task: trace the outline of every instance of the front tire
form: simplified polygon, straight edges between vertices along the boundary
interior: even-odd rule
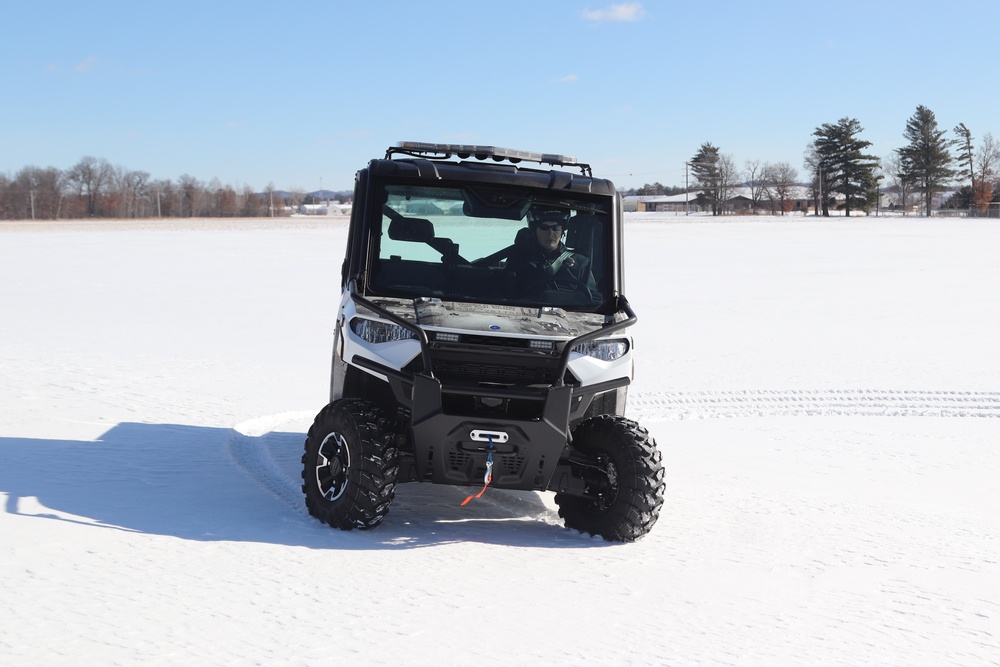
[[[663,501],[664,475],[660,452],[646,430],[633,421],[623,417],[604,415],[582,421],[573,431],[573,447],[586,457],[586,462],[577,462],[573,466],[588,483],[588,495],[584,497],[562,493],[556,494],[555,500],[566,527],[614,541],[632,542],[646,535],[657,521]]]
[[[306,506],[310,514],[333,527],[345,530],[374,528],[385,519],[394,496],[398,467],[398,453],[382,412],[371,402],[353,399],[330,402],[317,416],[308,433],[302,458],[303,470],[302,475]]]

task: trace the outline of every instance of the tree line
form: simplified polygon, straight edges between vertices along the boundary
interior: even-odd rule
[[[644,195],[674,195],[697,189],[695,203],[717,215],[723,214],[736,188],[748,188],[753,211],[767,207],[773,213],[789,212],[801,186],[807,187],[818,214],[829,216],[831,205],[841,208],[847,216],[858,210],[867,214],[889,194],[892,207],[907,211],[917,202],[928,216],[937,195],[958,186],[944,207],[984,214],[992,202],[1000,202],[1000,144],[987,132],[976,147],[971,131],[961,122],[953,130],[953,138],[940,128],[933,112],[922,104],[907,121],[902,135],[907,142],[883,160],[867,152],[872,143],[860,137],[864,129],[855,117],[817,126],[803,156],[807,182],[801,183],[796,169],[788,162],[766,163],[749,159],[740,170],[731,156],[706,141],[686,164],[694,180],[683,187],[656,183],[622,193]],[[0,219],[196,217],[256,217],[281,215],[290,206],[311,202],[304,192],[288,193],[275,190],[272,183],[261,193],[246,186],[238,190],[215,179],[207,183],[185,174],[176,181],[151,179],[149,173],[112,165],[105,159],[86,156],[68,170],[27,166],[10,176],[0,173]]]
[[[246,185],[238,189],[214,179],[206,183],[186,174],[175,180],[152,180],[149,173],[113,165],[105,159],[86,156],[68,170],[26,166],[11,176],[0,173],[0,219],[146,218],[155,217],[262,217],[284,215],[287,207],[311,202],[304,192],[289,193],[276,190],[271,184],[262,192],[257,192]]]
[[[736,187],[749,189],[752,210],[769,207],[772,212],[788,212],[796,188],[806,187],[818,213],[829,217],[831,205],[840,208],[848,216],[857,211],[868,213],[888,194],[892,206],[905,212],[917,205],[929,216],[936,196],[959,187],[944,204],[945,208],[966,210],[975,215],[985,214],[991,202],[1000,202],[1000,146],[990,133],[985,133],[977,148],[970,130],[961,122],[952,130],[954,137],[939,127],[935,114],[921,104],[906,122],[903,134],[906,143],[883,160],[869,153],[870,142],[860,137],[864,129],[857,119],[844,117],[833,123],[825,123],[816,128],[803,156],[807,182],[800,183],[797,171],[788,163],[764,163],[749,159],[740,170],[732,158],[710,142],[704,142],[687,164],[694,179],[692,189],[700,191],[694,202],[716,215],[723,215]],[[657,183],[632,191],[627,194],[672,194],[685,192],[684,188],[667,188]]]

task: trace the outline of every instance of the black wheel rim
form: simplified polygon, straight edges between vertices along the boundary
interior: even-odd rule
[[[318,452],[315,473],[317,487],[323,497],[328,501],[335,501],[342,496],[348,484],[348,474],[350,467],[350,455],[347,442],[343,435],[336,431],[327,435],[319,447]]]
[[[606,482],[607,486],[602,490],[596,502],[597,506],[602,510],[607,510],[612,506],[617,498],[618,492],[618,470],[613,460],[603,454],[599,459],[600,466],[606,477]]]

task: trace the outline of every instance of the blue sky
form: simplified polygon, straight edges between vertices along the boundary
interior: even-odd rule
[[[858,118],[874,155],[885,156],[902,145],[905,122],[921,103],[934,111],[943,130],[965,122],[977,143],[986,132],[1000,136],[999,94],[994,81],[1000,6],[996,0],[957,0],[946,3],[921,0],[845,0],[832,4],[794,0],[580,2],[569,0],[287,2],[35,0],[5,6],[0,53],[0,172],[10,174],[27,165],[68,169],[86,154],[166,180],[189,175],[236,186],[350,190],[356,170],[400,140],[487,144],[577,156],[624,188],[655,182],[683,186],[684,164],[708,140],[742,166],[746,160],[787,161],[802,173],[802,155],[815,127],[845,117]]]

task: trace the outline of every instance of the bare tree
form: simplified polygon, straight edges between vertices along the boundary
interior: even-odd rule
[[[831,171],[825,163],[817,150],[814,142],[807,146],[804,156],[804,166],[811,175],[810,182],[810,187],[816,215],[829,216],[829,204],[833,190]]]
[[[791,210],[794,205],[793,191],[797,184],[798,176],[797,171],[787,162],[780,162],[775,164],[767,163],[764,168],[764,174],[763,179],[766,185],[764,192],[770,203],[772,214],[777,210],[783,215]]]
[[[215,181],[213,181],[214,187],[210,186],[212,190],[214,215],[221,217],[236,217],[239,213],[239,206],[238,195],[231,185],[222,186]]]
[[[6,197],[4,217],[16,219],[54,219],[59,217],[63,203],[65,178],[62,172],[55,168],[40,168],[33,165],[20,169],[4,189]]]
[[[239,215],[242,217],[255,217],[261,214],[259,205],[260,199],[249,185],[244,184],[239,197],[240,210]]]
[[[751,209],[755,212],[761,199],[763,197],[766,186],[765,173],[768,167],[766,163],[762,165],[759,160],[747,160],[744,164],[744,169],[743,176],[751,196]]]
[[[886,183],[885,192],[891,196],[895,207],[901,210],[905,216],[913,204],[914,190],[913,183],[903,174],[899,155],[896,151],[883,158],[881,162]]]
[[[998,167],[1000,167],[1000,145],[994,139],[991,133],[986,133],[983,138],[979,152],[975,156],[973,164],[973,200],[979,214],[984,214],[993,198],[993,193],[997,180],[996,176]]]
[[[727,206],[727,203],[731,200],[737,187],[739,187],[739,172],[733,157],[729,154],[721,154],[718,162],[719,178],[719,195],[720,205],[724,211]]]
[[[178,215],[185,217],[196,217],[206,215],[205,196],[205,188],[202,182],[188,174],[183,174],[179,179],[179,194],[180,204]]]
[[[13,202],[14,204],[11,182],[9,177],[3,173],[0,173],[0,219],[10,219],[14,217],[12,212]]]
[[[86,202],[86,215],[95,216],[102,212],[100,208],[101,200],[107,189],[113,173],[113,167],[106,159],[84,156],[67,174],[68,182],[76,191],[79,197]]]
[[[111,186],[108,191],[114,205],[113,209],[116,216],[122,218],[148,217],[150,210],[147,187],[150,175],[148,172],[130,170],[119,167],[115,167],[112,171]]]
[[[150,200],[151,215],[157,217],[177,217],[179,214],[177,190],[171,179],[154,181],[149,184],[148,189]]]
[[[268,212],[268,217],[276,217],[282,215],[282,210],[283,202],[278,193],[273,182],[269,182],[266,187],[264,194],[265,202],[264,202]]]
[[[306,191],[304,187],[296,186],[289,189],[289,198],[287,202],[287,206],[291,207],[293,210],[298,211],[306,199]]]

